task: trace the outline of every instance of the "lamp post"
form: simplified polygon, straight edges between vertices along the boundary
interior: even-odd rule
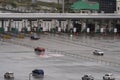
[[[65,5],[64,4],[64,0],[62,0],[62,13],[64,13],[64,9]]]
[[[32,73],[29,73],[29,80],[31,80],[31,77]]]
[[[57,2],[59,6],[59,0]]]

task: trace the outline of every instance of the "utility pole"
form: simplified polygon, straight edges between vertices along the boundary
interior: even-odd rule
[[[64,4],[64,0],[62,0],[62,13],[64,13],[64,9],[65,5]]]
[[[59,0],[57,0],[57,4],[58,4],[57,8],[59,11]]]
[[[59,6],[59,0],[58,0],[57,4],[58,3]]]

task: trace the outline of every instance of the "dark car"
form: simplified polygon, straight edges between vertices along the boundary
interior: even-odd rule
[[[44,77],[44,70],[40,69],[36,69],[32,71],[32,76],[37,78],[38,77]]]
[[[44,55],[45,49],[41,47],[37,47],[33,50],[35,51],[37,55]]]
[[[92,75],[84,75],[82,78],[82,80],[94,80],[94,76],[93,78]]]
[[[36,51],[41,52],[45,52],[45,49],[41,47],[37,47],[33,50]]]
[[[39,40],[41,38],[36,34],[32,34],[31,36],[31,40]]]
[[[4,78],[7,79],[12,79],[10,80],[14,79],[14,73],[12,72],[7,72],[4,74]]]
[[[103,56],[104,54],[105,53],[99,50],[94,50],[93,53],[94,55],[98,55]]]

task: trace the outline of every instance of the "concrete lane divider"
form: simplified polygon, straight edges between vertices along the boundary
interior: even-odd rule
[[[9,35],[5,35],[4,34],[3,39],[10,39],[12,37]]]
[[[21,39],[25,38],[24,37],[23,34],[18,34],[18,36],[17,37]]]

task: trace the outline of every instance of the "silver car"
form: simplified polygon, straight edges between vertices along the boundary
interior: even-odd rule
[[[104,54],[105,53],[99,50],[94,50],[93,53],[94,55],[98,55],[103,56]]]
[[[94,80],[94,76],[93,78],[92,75],[84,75],[82,78],[82,80]]]
[[[113,74],[109,73],[107,75],[106,73],[103,77],[103,80],[115,80],[115,76],[114,78]]]

